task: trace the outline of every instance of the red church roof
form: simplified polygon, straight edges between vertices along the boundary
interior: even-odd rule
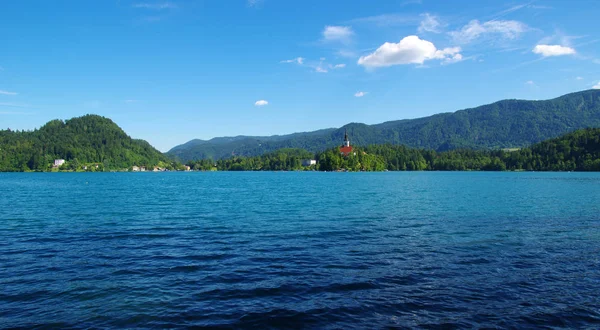
[[[348,147],[343,146],[339,148],[341,153],[346,155],[351,153],[353,151],[353,147],[352,146],[348,146]]]

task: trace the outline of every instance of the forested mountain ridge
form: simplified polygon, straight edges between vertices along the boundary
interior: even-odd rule
[[[464,149],[439,152],[434,150],[410,148],[402,145],[383,144],[355,148],[355,153],[348,156],[341,155],[338,147],[312,154],[307,151],[299,149],[284,149],[258,156],[248,157],[235,157],[214,161],[206,159],[188,162],[188,166],[195,170],[254,171],[303,170],[338,171],[380,171],[384,170],[401,171],[427,170],[432,171],[505,171],[600,171],[600,128],[589,128],[575,131],[557,138],[545,141],[523,149],[510,151],[502,150],[470,150]],[[302,164],[302,159],[316,159],[317,164]]]
[[[182,160],[201,159],[222,159],[237,155],[254,155],[286,148],[288,148],[284,146],[279,149],[278,145],[285,145],[289,140],[296,141],[312,140],[335,132],[338,129],[332,128],[328,128],[310,132],[303,132],[284,135],[264,136],[246,136],[224,137],[218,137],[208,140],[194,139],[171,149],[166,154],[176,159]]]
[[[539,101],[515,100],[505,100],[477,107],[449,113],[443,113],[423,118],[392,121],[374,125],[352,123],[337,129],[327,129],[318,131],[273,137],[254,137],[220,138],[195,143],[191,141],[170,150],[167,154],[182,161],[207,158],[220,159],[236,156],[254,156],[285,148],[299,148],[314,152],[325,150],[340,144],[346,128],[354,145],[386,144],[387,143],[440,151],[469,148],[476,149],[522,148],[581,128],[600,127],[600,90],[588,90],[562,96],[554,99]]]
[[[75,170],[82,168],[86,164],[97,164],[100,169],[124,169],[133,166],[166,166],[171,163],[169,159],[145,141],[131,138],[118,126],[110,119],[95,115],[87,115],[63,121],[59,120],[52,120],[40,128],[32,131],[22,131],[0,130],[0,171],[26,171],[30,170],[43,171],[50,170],[55,159],[65,159],[70,169]]]

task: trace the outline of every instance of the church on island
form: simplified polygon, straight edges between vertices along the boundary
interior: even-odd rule
[[[353,148],[350,144],[350,142],[348,138],[347,130],[346,128],[344,138],[344,142],[342,146],[340,147],[340,151],[341,155],[346,156],[353,154],[355,155],[357,153],[353,153]]]

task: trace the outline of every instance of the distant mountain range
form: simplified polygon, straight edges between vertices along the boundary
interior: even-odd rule
[[[464,148],[475,149],[517,148],[524,147],[559,136],[577,129],[592,127],[600,127],[600,90],[588,90],[562,96],[554,99],[541,101],[515,100],[504,100],[474,108],[462,110],[451,113],[444,113],[422,118],[393,121],[372,125],[350,123],[338,129],[332,128],[309,132],[277,136],[250,136],[220,137],[209,140],[193,140],[173,148],[165,154],[182,162],[198,159],[224,159],[233,155],[244,156],[254,156],[284,148],[300,148],[315,152],[324,150],[341,144],[346,129],[354,145],[386,144],[401,144],[416,148],[431,149],[441,151]]]

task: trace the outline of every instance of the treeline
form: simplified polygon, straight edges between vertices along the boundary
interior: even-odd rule
[[[39,129],[31,131],[22,131],[0,130],[0,171],[52,171],[55,158],[67,160],[60,170],[86,170],[90,171],[121,170],[136,166],[172,168],[177,165],[145,141],[133,139],[126,134],[122,129],[109,119],[95,115],[88,115],[64,121],[54,120],[49,122]]]
[[[342,157],[338,147],[315,153],[300,149],[281,149],[264,155],[251,157],[235,157],[215,161],[206,159],[187,163],[194,170],[247,171],[311,170],[328,171],[375,171],[446,170],[450,171],[469,170],[499,171],[508,170],[547,171],[600,171],[600,129],[582,129],[555,139],[548,140],[520,150],[474,150],[460,149],[440,152],[432,150],[411,148],[400,145],[384,144],[372,145],[362,148],[356,146],[352,155]],[[134,166],[145,167],[150,170],[154,167],[172,170],[183,169],[182,165],[168,158],[144,141],[131,138],[109,119],[93,114],[65,121],[55,120],[34,131],[22,131],[0,130],[0,171],[50,171],[54,170],[89,171],[126,170]],[[66,163],[57,169],[52,166],[55,159],[65,159]],[[315,160],[317,164],[303,164],[303,160]]]
[[[217,161],[207,160],[191,161],[186,164],[195,170],[253,171],[302,170],[337,171],[341,170],[354,171],[380,171],[384,170],[397,171],[429,170],[434,171],[464,171],[468,170],[485,171],[523,170],[530,171],[600,171],[600,129],[582,129],[561,137],[536,144],[531,147],[513,151],[505,150],[457,150],[441,152],[389,144],[368,146],[364,148],[355,148],[354,155],[342,156],[337,147],[316,154],[300,149],[284,149],[260,156],[250,157],[237,157]],[[303,159],[316,159],[317,165],[302,166]]]
[[[464,149],[493,150],[505,148],[521,148],[565,134],[573,130],[600,126],[600,90],[589,90],[562,96],[556,99],[541,101],[505,100],[482,106],[450,113],[442,113],[422,118],[394,121],[373,125],[352,123],[338,129],[327,129],[313,132],[292,134],[283,136],[219,138],[208,141],[192,141],[174,148],[168,154],[185,162],[189,160],[206,158],[219,159],[230,158],[231,152],[235,151],[236,155],[252,157],[284,148],[295,148],[304,149],[315,153],[337,146],[343,139],[346,129],[353,144],[363,146],[390,143],[394,145],[404,145],[414,148],[441,151]]]

